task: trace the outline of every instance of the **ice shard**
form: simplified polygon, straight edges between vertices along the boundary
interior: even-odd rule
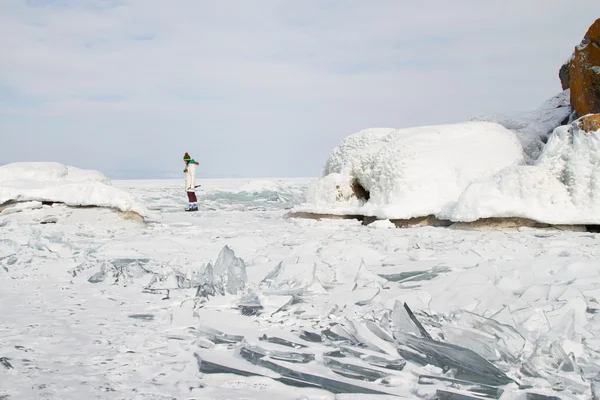
[[[299,295],[307,291],[316,280],[316,263],[287,263],[281,262],[260,282],[260,288],[265,294],[276,295]]]
[[[461,311],[459,315],[460,322],[471,328],[479,330],[495,337],[495,348],[502,354],[502,359],[511,362],[517,362],[527,343],[524,337],[515,329],[511,326],[501,323],[492,318],[488,318],[466,311]]]
[[[152,272],[143,266],[150,261],[147,259],[117,259],[112,261],[102,263],[99,270],[87,280],[91,283],[99,283],[110,279],[112,284],[118,284],[126,286],[132,283],[136,279]]]
[[[323,340],[321,335],[317,333],[312,332],[305,330],[303,330],[300,336],[300,338],[306,341],[317,343],[321,343]]]
[[[305,348],[308,347],[304,345],[299,343],[292,342],[286,339],[280,338],[278,337],[268,336],[265,334],[258,340],[266,342],[280,345],[297,349]]]
[[[212,263],[208,263],[205,267],[202,274],[198,278],[197,283],[196,281],[197,286],[196,297],[205,298],[216,296],[217,292],[213,284],[214,276]]]
[[[277,379],[281,377],[280,375],[267,368],[263,368],[247,362],[245,359],[233,355],[228,352],[200,349],[197,350],[194,354],[198,364],[199,371],[206,374],[219,373],[229,373],[241,376],[265,376],[273,379]]]
[[[442,376],[420,375],[419,378],[419,384],[424,385],[432,385],[437,383],[441,383],[454,389],[471,392],[475,395],[489,398],[498,399],[502,396],[504,390],[500,388],[488,385],[475,383]]]
[[[413,335],[398,332],[396,337],[398,342],[398,352],[403,358],[417,362],[421,364],[431,364],[443,368],[457,368],[456,378],[489,385],[504,385],[513,382],[513,379],[509,377],[503,372],[473,351],[463,347],[430,339],[417,337]]]
[[[322,336],[333,344],[343,343],[346,342],[353,343],[357,343],[355,339],[350,335],[348,335],[346,331],[338,324],[336,324],[329,328],[322,331]]]
[[[361,322],[357,320],[352,320],[354,321],[350,321],[352,327],[354,331],[354,335],[359,342],[363,345],[370,349],[389,355],[393,354],[397,354],[395,345],[380,338],[376,335],[370,330]]]
[[[342,377],[343,376],[337,376],[326,367],[314,363],[304,364],[295,364],[277,360],[268,357],[264,357],[259,359],[253,358],[247,360],[260,367],[267,368],[282,376],[277,380],[288,385],[299,386],[319,387],[334,393],[365,393],[363,394],[394,395],[407,396],[408,392],[400,388],[390,388]]]
[[[477,330],[451,324],[447,324],[443,327],[444,337],[447,342],[457,345],[468,347],[484,358],[489,361],[498,361],[502,359],[501,353],[497,348],[496,340],[493,336]]]
[[[387,273],[383,272],[377,274],[381,277],[389,281],[400,283],[418,281],[432,280],[439,275],[446,272],[450,272],[452,270],[447,267],[435,267],[428,270],[408,271],[396,273]]]
[[[562,400],[560,397],[549,395],[531,392],[529,392],[525,394],[525,399],[528,400]]]
[[[377,367],[399,371],[403,370],[404,366],[406,365],[406,361],[402,358],[396,357],[367,349],[346,345],[340,345],[340,355],[345,356],[355,357],[364,361],[369,364]]]
[[[410,317],[407,311],[404,307],[402,302],[396,300],[393,310],[391,314],[391,319],[393,323],[393,327],[395,331],[410,334],[417,336],[421,336],[420,330],[414,322]]]
[[[273,359],[294,363],[307,363],[311,361],[314,361],[315,357],[313,353],[307,352],[292,351],[289,347],[275,345],[263,342],[261,344],[244,341],[240,350],[240,354],[247,359],[257,360],[267,356]]]
[[[219,255],[213,269],[213,285],[217,293],[223,295],[227,293],[235,295],[245,287],[247,279],[245,262],[240,258],[236,257],[234,251],[227,246],[224,246]]]
[[[485,397],[478,396],[474,394],[467,392],[444,390],[440,389],[436,391],[437,399],[440,400],[476,400],[485,399]]]
[[[387,377],[391,371],[380,370],[372,367],[366,366],[358,359],[346,358],[340,359],[324,356],[323,359],[324,365],[328,367],[337,374],[350,378],[373,382]]]
[[[205,338],[209,340],[215,344],[238,344],[244,340],[244,336],[238,335],[227,334],[220,331],[216,329],[206,326],[199,326],[196,331],[198,335]]]
[[[385,341],[392,343],[394,343],[394,341],[393,334],[385,328],[379,325],[372,321],[367,320],[365,323],[366,327],[375,335],[379,338]]]
[[[387,282],[387,280],[376,274],[375,274],[368,269],[363,261],[362,261],[354,280],[354,290],[367,286],[380,287],[384,286]]]

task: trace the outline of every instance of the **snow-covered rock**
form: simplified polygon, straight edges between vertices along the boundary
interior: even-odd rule
[[[532,112],[512,113],[514,114],[497,113],[481,115],[472,119],[474,121],[485,121],[497,123],[515,132],[522,144],[527,163],[533,163],[539,156],[545,144],[555,128],[559,126],[568,119],[572,111],[569,102],[570,90],[567,89],[546,101],[538,108]]]
[[[478,219],[494,217],[523,217],[550,224],[600,224],[600,131],[586,132],[582,126],[582,118],[570,124],[556,128],[535,165],[527,166],[523,165],[505,169],[487,180],[475,182],[469,186],[461,196],[452,216],[454,221],[473,221]]]
[[[317,213],[356,214],[393,219],[405,219],[429,215],[435,215],[442,219],[451,217],[456,202],[464,189],[473,181],[488,178],[507,167],[523,163],[523,149],[515,133],[498,124],[489,122],[468,122],[457,124],[421,127],[397,130],[386,128],[361,131],[344,139],[328,158],[322,178],[311,185],[307,192],[306,203],[295,210]],[[357,195],[357,188],[364,189],[364,196]]]
[[[63,203],[70,206],[95,206],[115,209],[124,212],[133,212],[143,216],[149,215],[149,211],[143,203],[126,191],[113,187],[108,179],[104,175],[97,171],[81,169],[56,163],[16,163],[0,166],[0,205],[16,202],[26,202],[33,201],[59,203]]]

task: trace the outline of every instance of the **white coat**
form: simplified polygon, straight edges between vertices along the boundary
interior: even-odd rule
[[[185,179],[186,191],[190,192],[194,192],[195,190],[195,182],[196,164],[192,163],[188,164],[186,168],[187,172],[186,171]]]

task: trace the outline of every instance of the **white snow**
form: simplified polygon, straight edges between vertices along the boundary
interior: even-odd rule
[[[126,191],[113,187],[108,179],[98,171],[81,169],[56,163],[39,163],[15,163],[0,166],[0,205],[7,203],[35,201],[42,202],[62,203],[72,206],[94,206],[111,208],[125,212],[131,211],[147,217],[150,213],[144,204]]]
[[[394,336],[420,336],[404,310],[405,301],[433,339],[478,350],[509,376],[534,389],[521,389],[515,384],[504,385],[503,399],[525,398],[525,392],[546,393],[561,398],[590,399],[590,383],[600,372],[600,251],[598,234],[534,230],[507,232],[475,232],[436,228],[370,229],[350,220],[319,221],[282,218],[288,208],[300,201],[308,181],[278,181],[274,192],[250,193],[239,188],[266,185],[245,180],[201,181],[198,213],[186,213],[181,181],[113,182],[163,213],[162,222],[147,225],[125,220],[106,208],[74,208],[64,205],[27,209],[0,217],[0,361],[0,397],[20,399],[209,399],[372,399],[373,395],[336,394],[315,388],[298,388],[278,381],[282,372],[253,364],[239,355],[242,348],[281,354],[314,354],[314,361],[298,364],[272,359],[273,363],[409,398],[433,398],[437,389],[450,389],[442,383],[418,383],[421,375],[452,377],[455,371],[408,361],[402,370],[387,370],[368,362],[399,359]],[[196,299],[196,287],[188,288],[188,282],[199,281],[207,266],[220,259],[221,271],[245,271],[245,284],[238,292]],[[338,375],[326,366],[326,352],[339,349],[350,363],[390,375],[373,383]],[[265,376],[200,373],[197,357]],[[303,331],[321,335],[324,329],[345,338],[341,344],[328,339],[315,343],[302,338]],[[258,303],[264,308],[259,315],[243,314],[240,307]],[[304,346],[295,348],[269,342],[264,338],[279,338]],[[103,270],[105,279],[94,284],[87,280]],[[38,223],[53,218],[55,224]]]
[[[385,218],[404,219],[432,214],[447,219],[452,213],[453,208],[463,190],[473,181],[491,176],[503,169],[523,162],[523,150],[514,133],[498,124],[487,122],[468,122],[457,124],[422,127],[396,130],[384,129],[362,131],[348,137],[332,152],[326,164],[323,178],[312,185],[307,192],[307,203],[296,210],[319,213],[358,214]],[[351,184],[355,180],[370,193],[370,199],[366,202],[358,200],[352,193]]]
[[[557,127],[536,163],[531,166],[518,166],[504,170],[489,179],[476,182],[470,185],[461,196],[451,219],[458,221],[472,221],[477,219],[493,217],[522,217],[552,224],[600,224],[600,131],[586,132],[580,129],[578,120],[569,125]]]
[[[485,114],[472,119],[475,121],[486,121],[498,123],[510,130],[514,131],[521,142],[525,153],[527,163],[533,163],[539,156],[551,133],[567,119],[571,113],[570,100],[570,90],[566,89],[560,93],[544,102],[539,108],[531,112],[524,112],[508,114],[504,113]]]

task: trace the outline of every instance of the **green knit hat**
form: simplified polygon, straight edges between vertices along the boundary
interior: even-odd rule
[[[185,162],[189,162],[191,159],[190,155],[186,152],[183,158],[183,159]]]

